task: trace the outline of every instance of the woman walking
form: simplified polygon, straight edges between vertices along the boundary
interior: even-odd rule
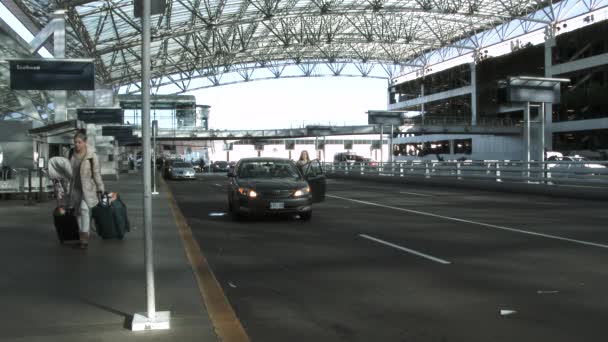
[[[87,144],[87,136],[85,130],[79,130],[74,137],[74,149],[70,151],[69,159],[72,169],[72,177],[70,189],[70,205],[74,210],[74,215],[76,215],[79,228],[80,244],[80,249],[86,249],[88,245],[90,233],[91,209],[99,203],[99,197],[104,191],[104,185],[101,177],[99,160],[93,148]]]

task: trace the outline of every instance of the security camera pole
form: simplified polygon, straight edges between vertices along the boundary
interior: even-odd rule
[[[134,313],[131,329],[137,331],[155,329],[170,329],[170,311],[156,312],[155,303],[155,291],[153,262],[152,215],[151,176],[151,168],[150,161],[151,157],[150,144],[151,142],[150,125],[150,32],[151,0],[138,0],[143,2],[141,18],[142,18],[142,83],[142,136],[143,154],[142,158],[143,170],[144,204],[144,228],[146,283],[147,313]]]

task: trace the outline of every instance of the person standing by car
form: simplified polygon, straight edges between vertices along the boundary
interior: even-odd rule
[[[74,210],[74,214],[77,218],[79,230],[80,244],[80,249],[85,249],[88,247],[91,216],[91,209],[99,203],[99,197],[104,191],[104,185],[101,177],[99,160],[93,148],[87,144],[87,136],[85,130],[79,130],[74,137],[74,147],[69,154],[69,158],[72,169],[72,175],[70,190],[70,205]]]
[[[303,175],[304,173],[304,168],[306,165],[310,163],[309,155],[308,154],[307,150],[303,150],[300,155],[300,157],[298,161],[296,163],[297,166],[300,170]]]

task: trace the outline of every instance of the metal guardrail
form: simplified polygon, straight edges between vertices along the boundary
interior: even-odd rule
[[[34,192],[40,192],[41,182],[42,180],[42,189],[44,193],[53,192],[53,182],[49,179],[47,170],[44,169],[40,170],[42,179],[39,176],[39,169],[15,168],[17,169],[12,169],[12,177],[4,180],[0,178],[0,194],[20,194]]]
[[[599,187],[608,187],[608,161],[585,161],[579,162],[565,161],[531,162],[527,163],[522,161],[438,161],[421,160],[415,161],[384,163],[362,163],[358,164],[336,163],[325,163],[326,174],[396,177],[421,177],[426,179],[439,178],[460,181],[469,179],[476,180],[483,180],[497,182],[506,182],[529,183],[555,185],[583,185]]]

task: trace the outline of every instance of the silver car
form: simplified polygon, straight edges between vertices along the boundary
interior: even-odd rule
[[[168,179],[195,179],[195,170],[192,164],[188,162],[172,162],[168,168]]]

